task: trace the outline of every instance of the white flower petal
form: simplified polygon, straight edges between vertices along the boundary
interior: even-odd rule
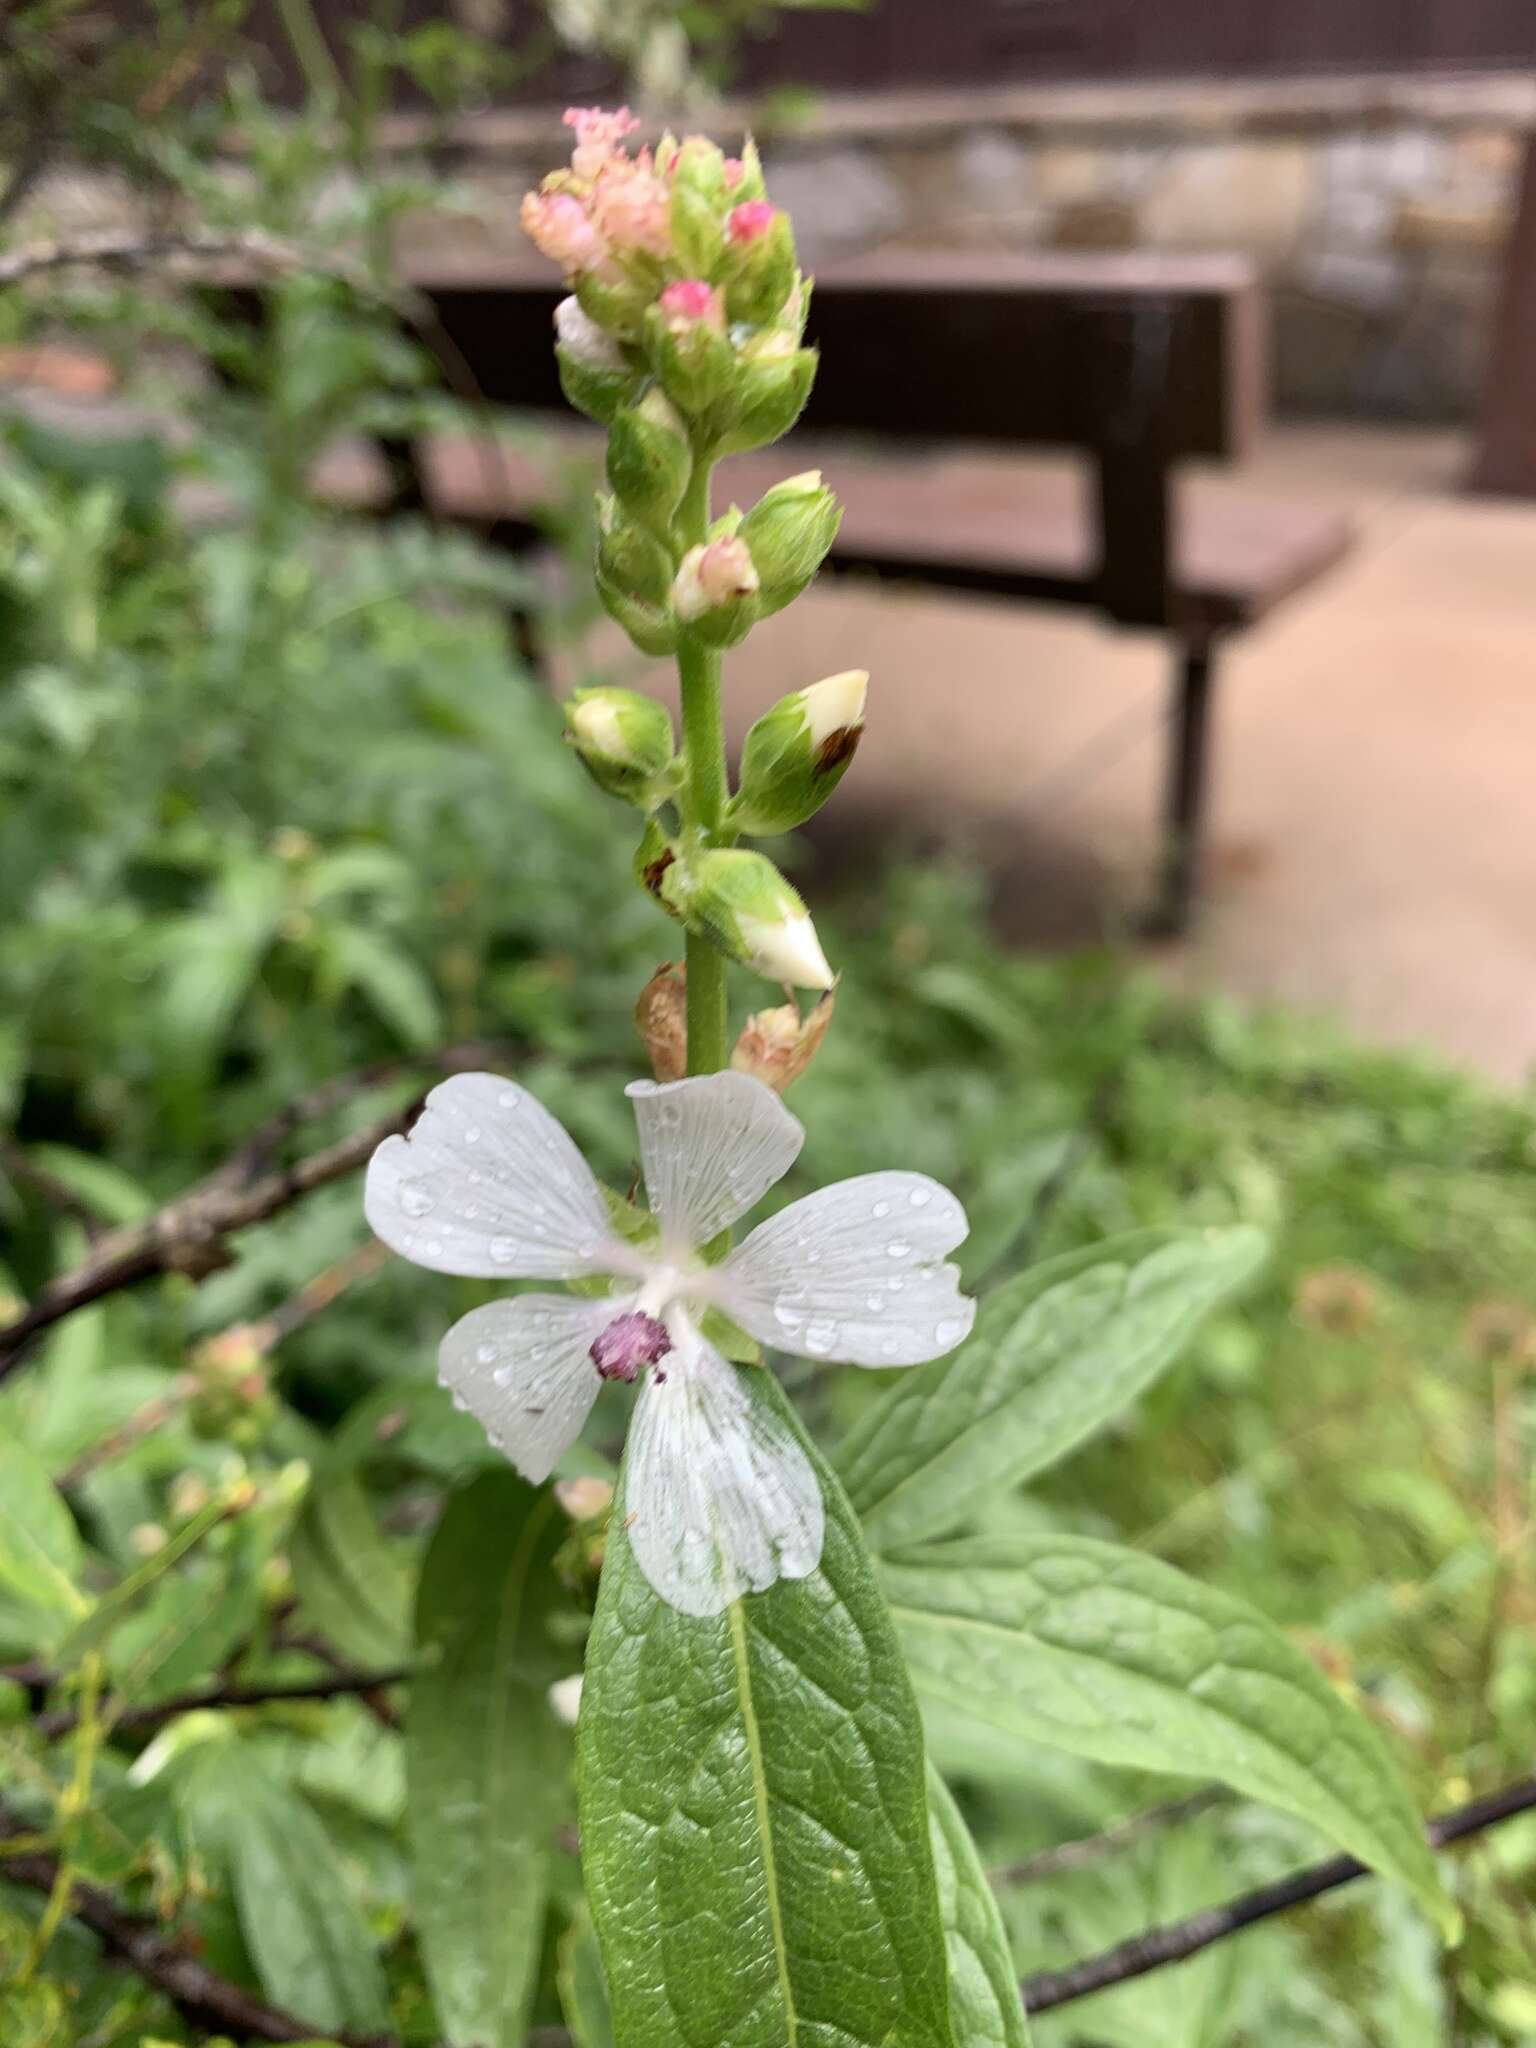
[[[473,1414],[496,1444],[529,1482],[541,1483],[579,1433],[603,1383],[589,1351],[600,1331],[631,1304],[625,1299],[528,1294],[497,1301],[468,1313],[448,1331],[439,1350],[439,1376],[458,1404]]]
[[[633,1263],[611,1230],[601,1190],[564,1127],[521,1087],[491,1074],[461,1074],[434,1087],[410,1136],[388,1138],[375,1152],[368,1168],[364,1204],[369,1225],[394,1251],[432,1270],[474,1277],[564,1279],[598,1272],[631,1270]]]
[[[711,1277],[710,1296],[759,1341],[799,1355],[873,1367],[912,1365],[944,1354],[970,1333],[976,1304],[958,1291],[958,1269],[942,1260],[965,1238],[968,1226],[962,1205],[946,1188],[923,1175],[883,1171],[837,1183],[798,1201],[758,1226]]]
[[[824,1535],[824,1507],[815,1471],[785,1422],[751,1396],[741,1372],[696,1337],[686,1352],[676,1352],[648,1379],[637,1404],[629,1441],[625,1498],[629,1541],[645,1576],[660,1598],[690,1616],[714,1616],[747,1591],[763,1591],[779,1578],[805,1578],[819,1563]]]
[[[676,1255],[704,1245],[753,1206],[790,1169],[804,1141],[804,1129],[768,1086],[748,1075],[729,1071],[669,1083],[635,1082],[626,1091],[634,1103],[644,1176],[652,1210],[661,1218],[666,1246]]]

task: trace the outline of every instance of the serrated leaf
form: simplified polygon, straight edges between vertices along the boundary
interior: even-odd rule
[[[341,1473],[318,1480],[300,1512],[289,1548],[289,1559],[301,1608],[328,1643],[353,1662],[378,1669],[402,1661],[409,1641],[410,1578],[380,1533],[367,1494],[357,1479]]]
[[[958,2048],[1028,2048],[1029,2034],[1006,1931],[966,1823],[943,1781],[929,1765],[928,1777],[931,1841],[949,1964],[951,2023]]]
[[[954,1354],[901,1376],[894,1391],[868,1408],[833,1458],[872,1545],[882,1551],[946,1533],[967,1517],[984,1491],[1019,1484],[1060,1460],[1148,1386],[1175,1359],[1206,1314],[1256,1272],[1266,1249],[1261,1233],[1242,1226],[1226,1230],[1142,1232],[1040,1264],[997,1290],[983,1303],[973,1336]]]
[[[219,1743],[217,1754],[203,1757],[181,1796],[196,1839],[227,1873],[243,1937],[265,1994],[277,2005],[327,2029],[365,2033],[382,2030],[389,2021],[384,1982],[369,1930],[349,1891],[337,1853],[313,1810],[269,1774],[246,1748]]]
[[[554,1831],[571,1806],[571,1743],[547,1702],[548,1686],[568,1671],[573,1658],[550,1638],[550,1614],[569,1603],[554,1572],[554,1556],[570,1527],[549,1492],[533,1490],[505,1468],[479,1475],[451,1499],[426,1556],[416,1607],[416,1640],[426,1662],[414,1681],[406,1728],[408,1823],[415,1860],[414,1896],[424,1959],[439,2024],[449,2042],[484,2048],[518,2048],[539,1968]]]
[[[720,1616],[692,1619],[663,1604],[641,1574],[625,1536],[622,1491],[614,1513],[587,1660],[579,1739],[583,1870],[612,2002],[615,2035],[625,2048],[673,2048],[682,2039],[744,2047],[950,2048],[944,1940],[932,1867],[920,1725],[893,1631],[846,1497],[808,1442],[827,1500],[826,1542],[817,1571],[736,1603]],[[806,1441],[771,1374],[746,1372],[752,1399],[772,1403]]]
[[[956,1541],[888,1559],[882,1572],[918,1691],[1008,1738],[1048,1744],[1110,1764],[1213,1778],[1308,1822],[1365,1863],[1404,1884],[1446,1928],[1454,1924],[1410,1793],[1374,1728],[1337,1695],[1310,1660],[1257,1611],[1153,1558],[1090,1538],[1054,1536]]]
[[[53,1647],[89,1610],[90,1602],[75,1583],[83,1560],[79,1535],[69,1510],[40,1461],[16,1439],[0,1436],[0,1638],[22,1650]]]

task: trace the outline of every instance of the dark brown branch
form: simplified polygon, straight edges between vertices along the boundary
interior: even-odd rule
[[[11,1137],[0,1135],[0,1168],[12,1179],[28,1185],[50,1205],[79,1222],[91,1239],[98,1237],[103,1227],[102,1218],[60,1177],[32,1157],[25,1148]]]
[[[1150,1929],[1104,1952],[1058,1971],[1041,1972],[1024,1980],[1020,1988],[1026,2011],[1034,2013],[1050,2010],[1183,1960],[1251,1926],[1369,1875],[1367,1866],[1352,1857],[1339,1856],[1166,1926]],[[1526,1778],[1442,1815],[1428,1824],[1426,1832],[1432,1847],[1443,1848],[1536,1808],[1536,1778]]]
[[[409,1681],[414,1673],[409,1665],[364,1672],[341,1665],[312,1680],[247,1684],[232,1683],[192,1690],[156,1703],[134,1706],[106,1705],[102,1713],[113,1734],[148,1735],[183,1713],[207,1708],[235,1708],[310,1701],[324,1701],[343,1696],[381,1694],[388,1688]],[[70,1709],[36,1715],[33,1725],[45,1739],[55,1739],[72,1731],[79,1717]],[[28,1684],[51,1684],[53,1675],[23,1666]]]
[[[454,1048],[344,1077],[301,1099],[302,1118],[285,1111],[195,1187],[148,1218],[105,1234],[80,1265],[51,1281],[20,1316],[0,1329],[0,1382],[16,1369],[30,1340],[71,1313],[146,1278],[174,1270],[200,1279],[230,1262],[226,1237],[267,1219],[309,1193],[359,1168],[385,1137],[409,1127],[420,1110],[424,1092],[387,1117],[285,1167],[268,1167],[271,1152],[298,1122],[327,1111],[402,1072],[456,1073],[509,1053],[512,1048],[478,1045]]]
[[[400,2048],[395,2038],[387,2034],[366,2036],[342,2033],[297,2018],[214,1972],[149,1918],[126,1911],[102,1888],[77,1879],[71,1886],[69,1912],[97,1936],[109,1956],[122,1963],[159,1991],[193,2027],[246,2040],[281,2043],[327,2039],[341,2043],[343,2048]],[[0,1864],[6,1879],[47,1895],[59,1876],[56,1857],[32,1852],[5,1857]],[[32,1832],[19,1817],[0,1806],[0,1838]]]
[[[1016,1887],[1086,1868],[1130,1846],[1149,1835],[1181,1824],[1221,1803],[1230,1796],[1223,1787],[1209,1786],[1181,1799],[1151,1807],[1092,1834],[1049,1847],[1017,1861],[994,1868],[987,1873],[989,1882],[996,1887]]]

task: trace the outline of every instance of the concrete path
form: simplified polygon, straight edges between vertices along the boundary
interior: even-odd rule
[[[1435,1046],[1507,1080],[1526,1075],[1536,1059],[1536,507],[1458,495],[1466,452],[1455,436],[1313,428],[1278,431],[1242,480],[1348,505],[1363,524],[1359,551],[1339,572],[1228,652],[1218,710],[1212,876],[1198,934],[1154,956],[1186,983],[1336,1014],[1368,1038]],[[976,847],[994,875],[999,930],[1022,944],[1059,944],[1123,934],[1151,852],[1166,682],[1163,648],[1062,614],[881,591],[827,591],[765,625],[730,659],[730,721],[737,734],[776,694],[846,666],[873,671],[867,741],[828,815],[822,847],[829,868],[883,832],[924,844],[938,835]]]

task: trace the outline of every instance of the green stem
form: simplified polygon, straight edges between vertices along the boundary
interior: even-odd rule
[[[721,651],[697,644],[684,635],[677,652],[687,775],[683,807],[685,823],[711,844],[718,832],[728,791],[721,695]],[[686,943],[688,1074],[701,1075],[724,1069],[728,1056],[728,1021],[726,961],[706,937],[689,932]],[[711,460],[701,448],[676,518],[677,537],[682,550],[704,543],[709,529]]]

